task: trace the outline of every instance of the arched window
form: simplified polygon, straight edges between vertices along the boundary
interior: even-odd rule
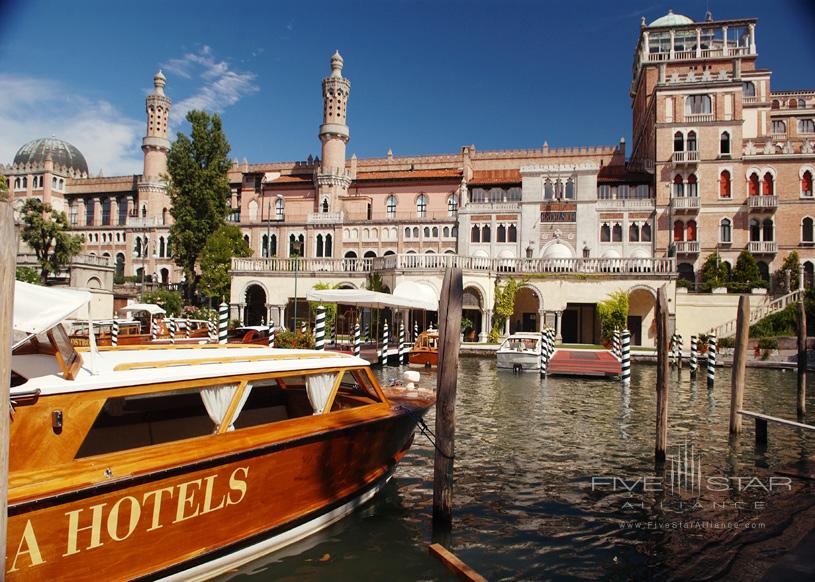
[[[565,185],[565,199],[574,199],[575,195],[574,194],[574,181],[572,178],[568,178]]]
[[[691,95],[685,98],[685,115],[693,115],[708,114],[712,113],[712,101],[710,95]]]
[[[269,255],[271,257],[276,257],[277,255],[277,236],[276,234],[272,234],[270,238]]]
[[[419,228],[417,227],[413,227],[412,232],[412,238],[419,238]]]
[[[742,86],[743,96],[748,97],[755,97],[756,95],[755,84],[751,81],[743,81]]]
[[[720,153],[724,155],[730,155],[730,135],[728,131],[723,131],[720,137]]]
[[[433,238],[438,238],[439,236],[439,231],[438,227],[433,227],[432,230],[432,234]]]
[[[683,134],[678,130],[674,135],[674,152],[684,152],[684,138]]]
[[[691,174],[687,180],[687,191],[686,193],[688,197],[698,197],[698,190],[697,179],[695,174]]]
[[[162,222],[163,226],[168,224],[168,220],[169,212],[167,208],[163,208],[162,213]]]
[[[262,237],[261,256],[264,257],[268,257],[268,244],[269,240],[268,239],[268,235],[264,234]]]
[[[395,195],[392,194],[387,197],[386,202],[386,210],[387,218],[392,219],[396,217],[397,199]]]
[[[451,230],[451,237],[453,238],[457,237],[457,226],[453,226]]]
[[[813,219],[809,217],[805,217],[802,221],[801,241],[804,243],[811,243],[815,242],[813,225],[814,227]]]
[[[607,223],[603,223],[600,229],[600,242],[610,242],[611,238],[611,231],[610,227]]]
[[[748,227],[749,229],[749,238],[751,242],[757,242],[761,240],[761,225],[757,219],[750,219]]]
[[[404,238],[410,238],[411,236],[411,231],[410,227],[405,227],[404,232]]]
[[[731,198],[731,178],[729,170],[724,170],[720,173],[719,184],[719,197],[724,198]]]
[[[333,257],[333,237],[330,233],[325,235],[324,257]]]
[[[629,227],[629,242],[639,242],[640,231],[639,227],[636,223],[632,223]]]
[[[763,241],[774,241],[774,224],[772,219],[768,218],[763,221],[762,225],[762,229]]]
[[[675,242],[684,241],[684,224],[678,220],[674,222],[673,229],[673,239]]]
[[[329,211],[329,203],[327,198],[324,198],[321,204],[321,212],[324,213],[328,213]]]
[[[371,202],[367,202],[366,212],[367,220],[372,220],[373,216],[373,207]]]
[[[448,197],[447,204],[448,216],[453,216],[457,213],[458,205],[457,198],[455,194],[453,194]]]
[[[442,231],[444,239],[445,238],[449,238],[450,234],[449,233],[449,227],[445,226],[444,228],[443,226],[443,231]]]
[[[759,181],[760,183],[759,177],[757,173],[754,172],[749,175],[748,190],[748,194],[751,196],[755,196],[759,195]]]
[[[424,238],[430,238],[430,228],[428,227],[424,227],[423,232]]]
[[[696,135],[695,131],[689,131],[687,137],[687,151],[692,152],[697,151],[697,144]]]
[[[732,243],[732,225],[731,220],[727,218],[723,218],[720,222],[720,243]]]
[[[115,259],[115,275],[118,277],[124,277],[125,261],[125,257],[123,253],[117,253]]]
[[[554,198],[554,188],[550,179],[546,179],[544,186],[544,199],[550,200]]]
[[[508,242],[517,242],[517,228],[515,224],[511,224],[508,229]]]
[[[773,134],[786,134],[786,123],[782,120],[772,120],[771,125],[771,130]]]
[[[806,103],[804,99],[800,99],[799,97],[798,102],[798,108],[804,108],[806,107]]]
[[[612,242],[622,242],[622,229],[621,224],[617,223],[612,226]]]
[[[497,227],[496,240],[496,242],[501,243],[506,242],[506,230],[505,226],[502,224]]]
[[[798,121],[798,132],[801,134],[806,134],[815,133],[815,120],[811,119],[802,119]]]
[[[284,220],[284,198],[277,198],[275,202],[275,220]]]
[[[697,241],[697,224],[694,220],[690,220],[686,226],[686,241]]]
[[[789,100],[787,105],[788,107],[793,109],[797,108],[797,100],[793,98]]]
[[[142,255],[142,241],[141,237],[135,237],[134,253],[136,257],[141,257]]]
[[[774,185],[773,176],[770,172],[766,172],[763,179],[762,195],[774,195]]]
[[[324,250],[323,237],[322,233],[316,236],[316,250],[315,257],[323,257]]]
[[[807,197],[813,197],[813,173],[809,170],[803,171],[801,182],[801,195]]]
[[[477,225],[473,225],[471,229],[471,241],[472,243],[476,243],[480,242],[480,230],[478,226]]]
[[[162,235],[160,238],[159,236],[159,250],[158,254],[160,258],[165,256],[166,246],[165,239]]]
[[[489,225],[484,225],[482,232],[481,242],[491,242],[491,230]]]
[[[425,194],[421,194],[417,197],[416,201],[417,217],[421,218],[425,218],[427,214],[427,198]]]
[[[649,223],[644,223],[641,228],[640,234],[640,238],[641,242],[651,242],[651,227]]]
[[[778,100],[777,99],[773,99],[771,103],[771,109],[778,109],[780,108],[780,104]]]
[[[684,197],[684,189],[683,180],[680,175],[676,175],[673,182],[673,187],[674,191],[673,193],[674,197]]]

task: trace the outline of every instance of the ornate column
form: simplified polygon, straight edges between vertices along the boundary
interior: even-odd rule
[[[101,214],[102,210],[101,197],[98,196],[93,198],[94,212],[94,225],[102,225],[103,223]]]
[[[241,325],[245,325],[246,313],[246,308],[247,304],[245,303],[239,303],[239,320]]]
[[[266,303],[265,306],[266,314],[265,319],[265,323],[268,327],[273,320],[271,310],[273,306],[274,305],[270,303]]]
[[[542,332],[544,328],[545,322],[545,315],[546,311],[542,309],[539,309],[538,314],[538,330],[536,331]]]
[[[696,31],[696,59],[701,58],[701,28],[697,28]]]
[[[286,320],[285,317],[286,304],[276,306],[278,311],[278,318],[277,323],[278,327],[285,327]]]
[[[118,225],[118,219],[119,209],[118,198],[112,195],[108,197],[110,202],[109,204],[110,212],[109,223],[111,226]]]
[[[751,56],[756,54],[755,31],[755,23],[751,23],[748,25],[749,31],[749,41],[750,45],[749,47]]]
[[[669,57],[672,61],[673,60],[675,55],[674,47],[675,35],[675,31],[672,29],[670,32],[670,42]]]
[[[722,51],[722,55],[725,56],[729,55],[728,42],[727,35],[728,27],[723,25],[722,30],[723,44]]]
[[[556,336],[556,341],[562,342],[561,326],[562,320],[562,311],[555,311],[555,318],[556,326],[555,324]]]
[[[486,309],[482,311],[482,320],[481,331],[478,336],[478,341],[481,343],[486,343],[488,339],[489,332],[492,327],[492,310]]]

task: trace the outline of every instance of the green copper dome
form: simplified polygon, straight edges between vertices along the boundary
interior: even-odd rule
[[[649,27],[653,27],[674,26],[690,24],[694,22],[691,18],[680,14],[674,14],[672,10],[669,10],[667,14],[657,19],[650,23]]]
[[[62,166],[88,175],[88,165],[82,153],[74,145],[56,138],[42,138],[31,141],[21,147],[16,154],[12,164],[31,164],[35,166],[42,166],[49,155],[55,166]]]

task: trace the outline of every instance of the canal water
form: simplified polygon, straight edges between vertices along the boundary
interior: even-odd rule
[[[770,425],[767,450],[755,449],[753,423],[745,418],[744,433],[731,447],[728,442],[730,369],[719,369],[714,389],[708,390],[703,374],[692,382],[688,371],[672,372],[669,416],[669,462],[663,472],[656,472],[653,463],[656,367],[635,364],[630,388],[625,389],[616,381],[552,378],[543,381],[535,374],[498,373],[493,359],[461,358],[458,384],[453,532],[447,546],[488,580],[698,579],[725,576],[736,579],[754,579],[763,561],[776,558],[788,548],[773,542],[815,498],[812,486],[795,479],[790,487],[775,472],[814,454],[815,436]],[[228,575],[222,580],[454,580],[451,574],[426,550],[431,538],[433,447],[417,432],[415,444],[382,494],[356,513],[320,533]],[[748,368],[743,408],[795,419],[795,373]],[[399,377],[400,370],[392,368],[377,372],[383,384]],[[422,371],[422,383],[435,386],[435,372]],[[815,382],[809,386],[808,410],[815,408]],[[434,420],[432,412],[426,420],[432,429]]]

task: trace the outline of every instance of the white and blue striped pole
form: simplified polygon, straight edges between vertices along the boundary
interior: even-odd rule
[[[630,377],[631,373],[630,366],[630,331],[626,329],[622,330],[621,345],[621,379],[623,384],[626,385],[630,384]]]
[[[381,354],[380,363],[383,367],[388,365],[388,355],[389,333],[389,329],[387,320],[385,320],[383,328],[383,344]]]
[[[317,307],[315,326],[315,349],[323,351],[325,348],[325,308],[322,304]]]
[[[354,327],[354,336],[353,351],[355,357],[360,357],[361,353],[361,331],[359,322],[357,322]]]
[[[112,325],[111,340],[111,344],[114,348],[118,346],[119,326],[118,321],[114,320]]]
[[[713,387],[715,380],[716,352],[716,334],[710,334],[708,342],[707,372],[707,383],[709,387]]]
[[[269,325],[269,327],[268,346],[273,348],[275,345],[275,324],[272,320]]]
[[[227,344],[228,330],[229,308],[228,304],[222,302],[219,306],[218,329],[218,344]]]
[[[405,341],[405,334],[404,323],[400,321],[399,336],[399,365],[402,366],[407,363],[407,353]]]
[[[169,317],[168,323],[170,342],[171,344],[175,344],[176,334],[176,324],[175,319]]]
[[[698,366],[697,345],[698,339],[696,335],[692,335],[690,341],[690,346],[689,367],[691,374],[695,376]]]

